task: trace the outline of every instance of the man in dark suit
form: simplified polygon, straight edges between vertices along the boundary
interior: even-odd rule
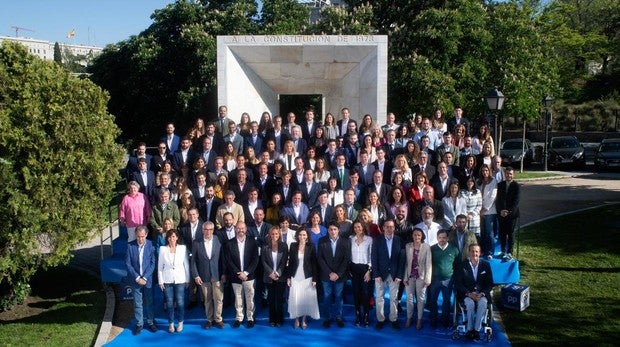
[[[330,177],[334,177],[337,178],[340,189],[347,189],[350,185],[349,169],[345,167],[346,163],[346,157],[344,153],[339,153],[336,158],[336,166],[332,169],[330,173]]]
[[[415,224],[419,223],[423,221],[422,209],[428,206],[432,208],[434,212],[434,216],[433,221],[440,224],[444,222],[444,213],[443,206],[440,200],[435,199],[434,190],[432,186],[426,186],[423,191],[423,199],[415,202],[413,206],[413,216],[411,216],[410,220],[413,220]]]
[[[514,179],[514,169],[508,166],[505,170],[505,180],[498,183],[497,188],[496,208],[498,212],[499,226],[499,236],[502,255],[505,260],[511,260],[514,243],[514,234],[516,221],[519,216],[520,186]]]
[[[307,149],[308,145],[306,139],[304,139],[302,134],[301,127],[297,125],[292,128],[291,138],[291,142],[292,140],[295,150],[299,155],[300,156],[305,156],[306,154]]]
[[[360,175],[356,167],[350,170],[349,177],[350,185],[347,189],[353,190],[354,194],[354,203],[360,205],[360,207],[358,211],[361,210],[361,206],[364,206],[366,203],[366,187],[360,180]]]
[[[488,300],[491,299],[490,292],[493,287],[493,280],[491,268],[489,263],[480,259],[480,246],[472,243],[469,247],[469,260],[462,262],[456,269],[454,275],[455,288],[457,292],[457,300],[463,300],[467,311],[467,337],[475,340],[479,340],[480,336],[479,332],[481,328],[482,320],[484,314],[487,309]]]
[[[273,122],[274,126],[266,132],[265,140],[273,140],[276,145],[276,151],[282,153],[282,148],[285,142],[290,139],[290,135],[286,129],[282,127],[282,117],[278,115],[273,118]]]
[[[341,238],[339,235],[339,227],[337,223],[331,222],[328,228],[328,235],[321,238],[319,241],[317,257],[320,271],[320,277],[322,282],[324,294],[324,306],[323,315],[325,319],[322,325],[327,328],[330,326],[332,319],[335,319],[336,323],[340,328],[344,327],[344,322],[342,318],[343,298],[343,294],[344,284],[347,278],[349,264],[351,260],[351,245],[348,238]]]
[[[168,155],[178,151],[181,140],[179,136],[174,133],[175,127],[173,123],[168,123],[166,126],[166,133],[160,137],[160,141],[166,143],[167,151]]]
[[[347,132],[347,127],[350,120],[351,120],[350,115],[350,110],[346,107],[341,109],[341,119],[337,121],[336,126],[337,124],[338,134],[340,136],[344,136]]]
[[[457,106],[454,111],[454,118],[452,118],[447,122],[448,131],[453,132],[454,132],[456,125],[461,124],[465,125],[466,133],[470,135],[470,123],[467,119],[463,117],[463,111],[461,107]]]
[[[152,332],[156,332],[157,328],[155,324],[153,305],[153,293],[152,286],[155,267],[155,248],[151,241],[146,239],[148,232],[146,226],[138,226],[135,231],[136,239],[128,244],[125,262],[129,283],[132,283],[132,291],[134,302],[134,316],[136,320],[136,327],[133,332],[134,336],[140,334],[143,328],[144,318],[146,314],[146,322],[148,329]]]
[[[304,139],[310,139],[314,134],[317,127],[321,126],[320,122],[314,119],[315,117],[314,110],[310,109],[305,112],[305,120],[300,122],[301,131]]]
[[[237,127],[235,122],[231,120],[228,124],[228,128],[229,130],[228,134],[224,136],[224,142],[227,143],[229,142],[232,143],[234,149],[237,154],[243,154],[244,146],[243,148],[244,143],[244,139],[237,131]]]
[[[179,231],[182,237],[183,244],[186,245],[187,251],[191,260],[193,253],[192,247],[194,242],[202,240],[202,226],[203,222],[199,219],[199,213],[197,208],[191,208],[188,212],[188,222],[180,225],[179,227]],[[190,309],[194,308],[197,304],[197,288],[193,281],[190,281],[188,290],[189,292],[189,303],[187,308]]]
[[[383,178],[383,183],[390,185],[391,183],[391,175],[393,168],[393,163],[389,160],[386,159],[386,155],[384,147],[378,147],[376,150],[377,159],[372,163],[375,167],[375,171],[378,170],[382,172]]]
[[[165,142],[160,142],[157,147],[158,151],[158,154],[151,157],[150,166],[151,170],[155,173],[162,171],[165,162],[168,161],[172,162],[173,155],[167,153],[167,148]],[[173,167],[174,169],[174,164]]]
[[[192,143],[189,137],[184,137],[181,141],[180,148],[172,154],[172,161],[173,167],[176,172],[181,172],[181,168],[185,165],[191,169],[193,165],[194,160],[197,155],[191,147]]]
[[[235,227],[236,237],[225,244],[226,269],[233,288],[235,300],[236,317],[232,327],[237,328],[241,325],[244,318],[244,298],[247,318],[247,328],[254,328],[254,286],[255,274],[259,259],[258,247],[256,241],[250,237],[246,237],[247,229],[245,222],[238,222]]]
[[[155,176],[153,172],[147,169],[147,163],[145,158],[139,158],[137,164],[138,170],[132,173],[130,181],[134,181],[138,183],[140,187],[139,191],[144,194],[148,197],[152,196],[155,185]]]
[[[291,203],[285,206],[281,211],[281,215],[286,215],[290,218],[291,228],[297,230],[305,224],[309,215],[309,209],[306,204],[302,202],[302,193],[298,190],[293,193],[291,199]]]
[[[248,224],[248,236],[255,238],[259,247],[261,247],[268,241],[266,240],[269,230],[272,226],[271,224],[264,221],[265,217],[265,209],[262,207],[257,207],[254,211],[253,218],[253,222],[250,224]]]
[[[214,123],[210,122],[211,123],[207,123],[206,129],[206,133],[200,137],[200,145],[201,147],[205,137],[206,138],[210,138],[212,146],[212,150],[219,156],[223,155],[224,148],[224,144],[223,135],[222,135],[216,131],[216,127]]]
[[[217,237],[214,237],[214,223],[207,221],[202,226],[202,238],[198,239],[193,243],[190,270],[193,281],[201,290],[204,301],[207,321],[205,325],[206,330],[210,328],[214,325],[221,329],[225,327],[222,318],[223,298],[223,286],[222,282],[225,280],[224,269],[224,258],[222,245]]]
[[[412,172],[413,176],[420,172],[424,172],[426,175],[429,181],[434,177],[436,173],[436,169],[430,162],[430,154],[424,151],[420,151],[418,157],[419,158],[418,163],[413,167]]]
[[[245,204],[248,198],[248,194],[252,188],[254,188],[253,184],[248,181],[248,169],[240,169],[237,173],[237,178],[235,183],[230,186],[230,190],[232,190],[235,194],[235,202],[239,204]]]
[[[311,209],[315,206],[317,202],[318,196],[322,188],[321,184],[314,181],[314,171],[311,169],[306,169],[304,175],[304,181],[298,186],[298,190],[302,191],[302,199],[306,202],[307,206]]]
[[[215,158],[217,157],[217,153],[216,152],[213,148],[213,143],[212,143],[210,138],[206,137],[203,138],[202,151],[197,155],[201,157],[205,160],[205,166],[207,170],[211,170],[215,168]]]
[[[389,192],[391,188],[390,185],[383,183],[383,174],[380,170],[375,170],[372,176],[372,180],[367,186],[365,195],[367,198],[371,191],[375,191],[379,196],[379,202],[383,202],[387,201]],[[364,202],[364,207],[366,204]]]
[[[146,153],[146,143],[142,142],[138,144],[136,150],[135,155],[130,156],[127,163],[126,168],[126,177],[131,180],[133,172],[138,171],[138,162],[140,158],[145,158],[147,165],[146,169],[150,171],[150,166],[152,159],[151,155]]]
[[[317,211],[321,217],[321,225],[328,227],[333,218],[334,212],[334,206],[330,205],[328,199],[329,194],[327,190],[322,190],[319,194],[317,200],[317,205],[310,211],[312,212]]]
[[[208,183],[206,189],[204,205],[199,211],[200,216],[203,221],[210,221],[215,223],[216,219],[217,211],[220,206],[223,202],[222,200],[214,196],[215,192],[214,186],[212,183]]]
[[[384,295],[386,288],[389,288],[390,298],[390,302],[389,319],[394,329],[400,329],[398,322],[398,313],[397,308],[399,304],[398,299],[398,289],[404,273],[405,258],[401,239],[395,235],[395,225],[394,220],[388,219],[383,223],[383,235],[375,238],[372,245],[371,259],[372,267],[372,275],[375,281],[377,329],[381,330],[385,324],[384,301]]]
[[[251,225],[254,221],[254,213],[257,208],[264,208],[262,201],[258,199],[258,189],[254,187],[250,187],[247,192],[247,200],[242,204],[244,213],[244,217],[246,224]],[[250,236],[254,237],[253,235]]]
[[[329,139],[327,142],[327,148],[324,154],[323,155],[324,158],[326,163],[328,164],[329,168],[335,168],[337,165],[337,161],[336,163],[337,156],[340,152],[340,150],[337,145],[337,141],[334,139]]]
[[[191,191],[195,202],[196,202],[196,206],[199,210],[199,211],[203,209],[206,197],[206,192],[207,180],[206,178],[207,174],[203,171],[199,171],[196,175],[196,180],[195,187],[192,187]]]
[[[251,184],[254,180],[254,176],[252,168],[247,165],[247,158],[242,154],[237,154],[236,159],[236,164],[237,164],[236,168],[230,171],[228,175],[229,181],[229,187],[238,183],[238,172],[242,171],[246,171],[246,182]]]
[[[445,196],[449,194],[449,185],[454,179],[448,175],[448,165],[444,162],[440,162],[437,166],[437,172],[435,176],[430,180],[430,184],[434,190],[434,195],[435,199],[441,201]]]
[[[257,166],[257,170],[254,181],[254,186],[258,189],[259,197],[265,207],[269,202],[270,198],[276,187],[276,182],[274,178],[269,174],[269,168],[267,163],[260,162]]]
[[[290,171],[285,171],[282,176],[282,181],[277,186],[275,191],[279,193],[282,197],[282,204],[285,205],[290,204],[293,193],[297,188],[292,185],[291,180],[292,175]]]
[[[255,153],[257,158],[263,149],[264,137],[258,130],[259,126],[258,122],[253,121],[250,123],[250,127],[251,133],[244,138],[244,149],[250,148],[254,148]]]
[[[359,173],[360,177],[360,183],[365,186],[370,184],[373,180],[373,176],[375,168],[369,161],[369,156],[367,152],[362,149],[359,154],[360,160],[355,167]]]

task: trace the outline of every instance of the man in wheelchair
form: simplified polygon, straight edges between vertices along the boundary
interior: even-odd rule
[[[490,264],[480,259],[481,250],[479,244],[471,244],[469,247],[469,259],[464,261],[456,267],[455,276],[455,287],[457,294],[457,300],[464,303],[467,314],[467,331],[466,336],[471,339],[476,340],[480,339],[480,331],[482,327],[482,321],[487,309],[487,304],[492,300],[491,295],[491,291],[493,287],[493,279]]]

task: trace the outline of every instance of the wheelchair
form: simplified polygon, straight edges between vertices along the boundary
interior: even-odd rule
[[[452,340],[458,340],[467,333],[467,314],[464,302],[464,298],[458,298],[455,302],[453,313],[453,322],[455,330],[452,336]],[[493,319],[493,304],[492,302],[493,292],[491,289],[491,294],[487,302],[487,307],[483,316],[482,322],[483,334],[484,334],[480,339],[490,342],[493,337],[493,331],[492,327]]]

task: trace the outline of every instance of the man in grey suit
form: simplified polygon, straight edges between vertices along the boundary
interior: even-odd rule
[[[211,221],[207,221],[202,226],[202,232],[203,238],[193,241],[191,263],[191,275],[196,285],[200,287],[203,295],[207,321],[205,325],[205,330],[215,326],[221,329],[225,327],[222,318],[223,298],[223,282],[225,282],[225,277],[223,269],[223,255],[221,243],[217,237],[214,237],[214,225]]]
[[[136,327],[132,334],[136,335],[140,334],[143,329],[144,314],[146,314],[146,320],[148,328],[152,333],[157,331],[154,318],[152,281],[153,283],[153,273],[155,269],[155,248],[150,240],[146,240],[148,232],[146,226],[138,226],[135,231],[136,239],[128,244],[128,246],[125,260],[127,272],[130,282],[134,281],[132,290],[134,301],[134,316],[136,320]]]

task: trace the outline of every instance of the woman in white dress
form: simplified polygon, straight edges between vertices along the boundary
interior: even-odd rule
[[[158,280],[160,289],[164,292],[164,296],[168,309],[168,321],[169,327],[168,331],[171,333],[175,332],[174,323],[175,303],[178,314],[178,324],[176,328],[176,332],[181,332],[183,328],[185,304],[184,303],[185,289],[189,284],[189,260],[187,251],[185,245],[177,244],[179,237],[178,231],[172,229],[167,231],[166,236],[166,246],[161,247],[159,251],[158,266]]]
[[[294,329],[300,327],[300,319],[302,329],[307,329],[307,324],[306,317],[309,316],[317,321],[320,317],[316,288],[316,284],[319,276],[318,271],[316,251],[310,242],[307,231],[303,229],[296,234],[297,242],[294,242],[290,247],[288,264],[289,268],[287,272],[291,277],[286,281],[290,288],[288,304],[288,311],[294,322]]]

